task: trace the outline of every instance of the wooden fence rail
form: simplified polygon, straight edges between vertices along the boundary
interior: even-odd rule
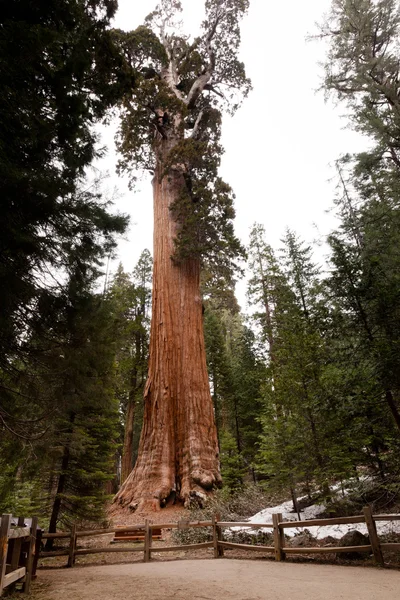
[[[25,517],[19,517],[15,527],[12,523],[12,514],[3,514],[0,520],[0,597],[3,593],[4,589],[18,582],[22,582],[24,592],[28,593],[30,589],[31,580],[35,570],[37,561],[37,544],[40,540],[40,533],[37,528],[38,522],[37,517],[31,518],[31,526],[25,526]]]
[[[57,556],[64,556],[68,557],[67,567],[73,567],[77,556],[104,553],[143,553],[143,560],[147,562],[151,561],[152,553],[213,548],[215,559],[224,555],[224,549],[238,549],[273,554],[277,561],[284,561],[287,555],[324,554],[332,554],[358,552],[373,553],[376,563],[384,566],[383,552],[388,551],[400,551],[400,543],[381,543],[376,528],[376,521],[400,521],[400,515],[373,515],[370,507],[366,507],[361,515],[324,519],[315,519],[299,521],[284,521],[281,514],[274,514],[272,523],[227,522],[221,520],[218,514],[213,517],[211,521],[182,521],[174,523],[154,524],[149,521],[139,525],[93,530],[77,531],[75,525],[70,532],[44,533],[41,539],[69,539],[69,544],[65,549],[47,552],[40,550],[40,559]],[[307,528],[341,524],[356,524],[363,523],[367,526],[370,543],[362,546],[314,547],[290,547],[286,545],[285,529],[290,527]],[[153,547],[153,530],[201,528],[211,528],[210,537],[212,541],[190,544]],[[131,532],[142,531],[144,538],[144,544],[127,547],[115,547],[77,548],[77,542],[80,538],[115,533]],[[237,527],[244,529],[270,529],[273,536],[273,546],[256,545],[232,542],[223,538],[223,529]]]

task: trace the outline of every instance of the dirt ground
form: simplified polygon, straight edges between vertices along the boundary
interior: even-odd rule
[[[399,600],[400,571],[329,565],[296,564],[292,563],[257,562],[246,560],[220,559],[216,560],[193,560],[84,567],[66,570],[40,570],[32,591],[32,600],[142,600],[164,600],[169,597],[178,600],[349,600]]]

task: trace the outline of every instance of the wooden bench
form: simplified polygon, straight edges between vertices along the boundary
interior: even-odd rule
[[[145,529],[138,529],[136,530],[125,531],[123,530],[115,532],[113,542],[114,543],[133,541],[145,541]],[[152,529],[152,540],[162,540],[162,533],[161,528],[156,527]]]

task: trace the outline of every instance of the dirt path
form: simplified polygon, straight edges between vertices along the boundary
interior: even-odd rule
[[[39,571],[33,590],[34,600],[163,600],[170,598],[177,600],[361,600],[399,600],[400,572],[372,568],[265,562],[220,559],[216,560],[195,560],[145,564],[84,567],[67,570]]]

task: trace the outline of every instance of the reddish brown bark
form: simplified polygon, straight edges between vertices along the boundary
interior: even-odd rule
[[[144,420],[136,465],[115,498],[116,502],[134,509],[150,504],[155,508],[162,506],[170,499],[177,498],[187,503],[193,497],[204,498],[207,492],[220,485],[219,456],[215,422],[206,363],[200,285],[200,265],[198,260],[190,259],[178,264],[171,259],[174,252],[174,241],[178,226],[170,209],[172,203],[178,198],[185,180],[178,170],[171,169],[166,176],[163,172],[164,158],[173,145],[173,141],[164,139],[157,142],[158,166],[153,180],[154,202],[154,257],[152,311],[150,342],[149,372],[144,395]]]

